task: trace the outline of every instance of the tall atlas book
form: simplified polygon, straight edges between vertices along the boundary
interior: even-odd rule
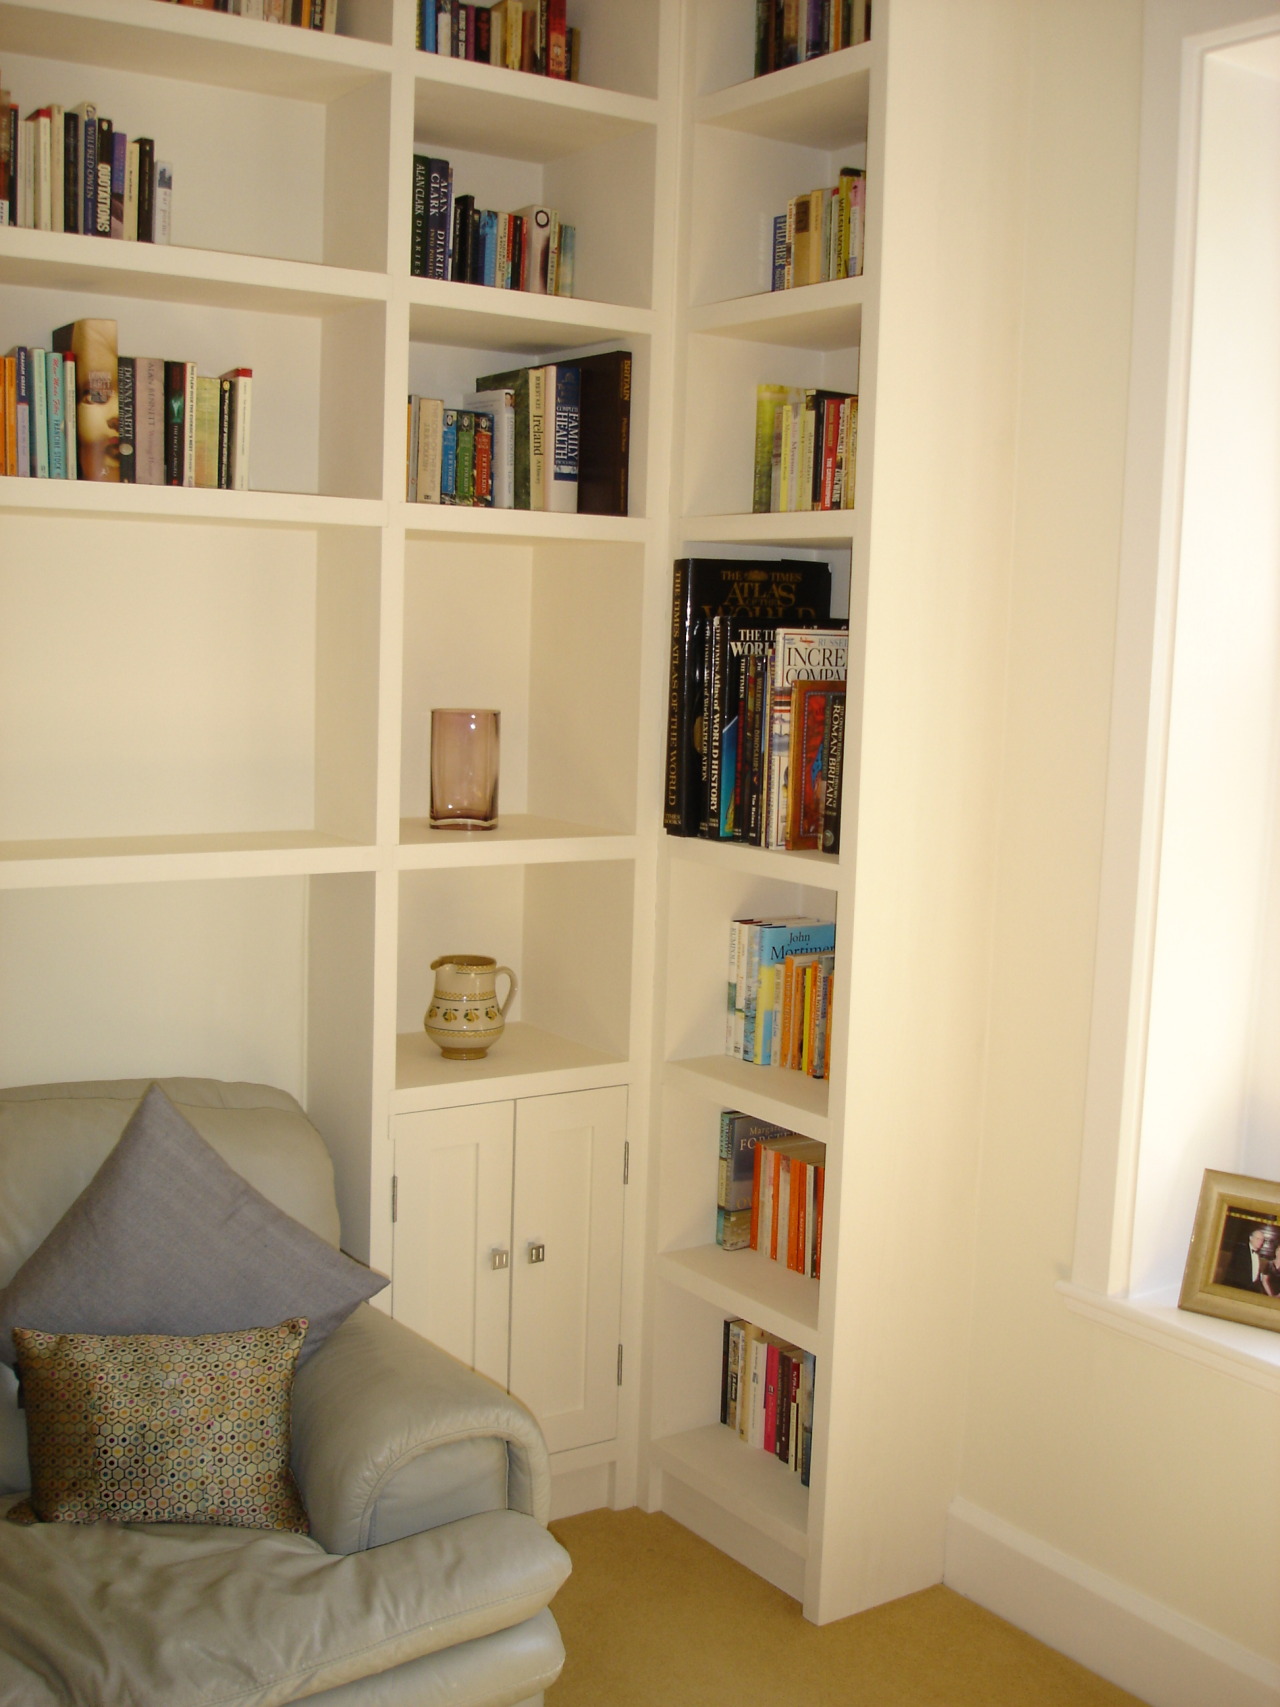
[[[107,482],[120,482],[117,321],[110,319],[82,319],[57,329],[53,335],[53,349],[73,356],[76,370],[76,430],[80,479]]]

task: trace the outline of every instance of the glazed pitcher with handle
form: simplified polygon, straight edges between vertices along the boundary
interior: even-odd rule
[[[509,967],[499,966],[492,957],[452,953],[438,958],[430,964],[436,976],[433,995],[424,1019],[424,1030],[448,1060],[473,1060],[482,1058],[503,1033],[506,1014],[518,988],[516,976]],[[505,974],[510,984],[504,1001],[499,1005],[496,993],[496,978]]]

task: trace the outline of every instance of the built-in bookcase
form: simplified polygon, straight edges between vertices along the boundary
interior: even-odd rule
[[[929,1284],[902,1265],[912,1227],[945,1227],[971,1185],[981,1060],[972,1008],[985,961],[983,828],[1002,616],[992,570],[1008,520],[983,451],[1005,444],[1007,385],[986,383],[985,353],[1005,349],[1016,257],[1005,201],[971,188],[1018,163],[982,126],[1010,106],[989,8],[877,0],[872,42],[754,81],[755,0],[576,0],[584,80],[575,86],[418,52],[412,0],[342,0],[336,37],[148,0],[0,0],[0,71],[19,103],[97,101],[129,135],[151,134],[176,175],[171,247],[0,229],[0,347],[44,344],[54,327],[88,313],[117,318],[122,350],[255,370],[252,489],[230,492],[0,479],[0,1076],[5,1082],[190,1073],[273,1082],[301,1096],[334,1152],[347,1246],[384,1268],[392,1261],[393,1118],[625,1086],[629,1129],[616,1434],[555,1456],[556,1509],[639,1499],[669,1510],[829,1619],[937,1580],[957,1409],[959,1322],[944,1269]],[[673,556],[764,553],[826,560],[851,631],[843,843],[838,857],[668,839],[660,832]],[[621,519],[407,504],[405,395],[463,396],[479,374],[616,347],[633,351],[631,514]],[[828,1082],[736,1062],[722,1053],[729,920],[757,908],[837,920],[836,1033]],[[458,185],[505,209],[546,200],[579,228],[572,300],[409,277],[414,149],[450,157]],[[738,1107],[827,1144],[822,1280],[714,1246],[716,1153],[721,1110]],[[857,504],[853,512],[751,515],[755,388],[763,380],[860,392]],[[742,1315],[817,1356],[812,1488],[718,1424],[725,1317]],[[776,293],[766,290],[771,217],[850,163],[868,172],[866,266],[862,277]],[[427,826],[429,709],[464,702],[503,712],[501,827],[489,836],[434,833]],[[434,957],[491,952],[521,979],[506,1038],[481,1062],[446,1063],[421,1032]]]
[[[392,1261],[392,1115],[614,1086],[627,1087],[637,1141],[647,1125],[643,1074],[654,907],[646,702],[658,707],[665,541],[645,516],[665,513],[670,374],[671,262],[654,210],[673,203],[673,72],[659,91],[660,4],[582,4],[583,81],[575,86],[417,52],[412,0],[343,0],[336,37],[143,0],[0,4],[0,72],[21,109],[91,100],[130,136],[150,135],[176,175],[171,245],[158,247],[46,232],[0,229],[0,346],[47,346],[54,327],[91,314],[117,320],[121,350],[255,372],[251,490],[230,492],[0,479],[0,1076],[5,1081],[190,1073],[273,1082],[301,1096],[334,1151],[347,1246],[384,1268]],[[459,401],[483,373],[621,346],[633,352],[631,515],[621,518],[459,509],[405,503],[405,397],[411,390]],[[409,278],[411,162],[416,150],[450,157],[458,184],[498,208],[548,201],[580,231],[575,298],[550,298]],[[430,708],[460,703],[503,712],[501,827],[489,837],[428,829]],[[490,952],[520,976],[507,1039],[486,1062],[447,1063],[421,1031],[436,955]],[[630,1194],[624,1322],[632,1350],[616,1437],[556,1463],[561,1506],[631,1497],[640,1351],[643,1197]]]

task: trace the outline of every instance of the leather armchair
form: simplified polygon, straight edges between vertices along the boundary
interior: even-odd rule
[[[535,1421],[518,1401],[374,1307],[364,1304],[297,1371],[293,1396],[293,1467],[311,1522],[311,1537],[190,1525],[0,1525],[0,1705],[6,1707],[264,1707],[305,1698],[332,1707],[533,1707],[559,1672],[564,1654],[548,1604],[568,1572],[568,1557],[545,1530],[549,1501],[548,1455]],[[125,1081],[0,1090],[0,1286],[38,1244],[114,1143],[147,1084]],[[162,1080],[166,1093],[230,1162],[284,1209],[331,1238],[337,1225],[328,1154],[294,1101],[267,1087]],[[25,1436],[9,1371],[0,1388],[0,1491],[2,1508],[26,1491]],[[289,1166],[269,1152],[284,1113]]]

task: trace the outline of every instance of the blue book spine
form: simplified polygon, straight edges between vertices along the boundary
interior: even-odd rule
[[[458,410],[444,410],[441,455],[441,487],[440,502],[453,504],[456,500],[457,454],[457,434]]]
[[[426,51],[435,53],[437,49],[437,9],[436,0],[421,0],[420,11],[421,46]]]
[[[31,394],[30,441],[31,475],[44,479],[49,478],[49,432],[47,386],[46,351],[32,348],[29,352],[28,374]]]
[[[46,352],[49,476],[55,479],[65,479],[67,475],[66,461],[65,400],[63,383],[64,363],[60,351]]]
[[[481,282],[487,286],[493,287],[497,285],[497,229],[498,213],[486,209],[480,216],[483,273]]]
[[[561,363],[555,367],[555,406],[552,442],[552,482],[548,497],[548,508],[554,511],[573,513],[577,511],[577,492],[579,472],[580,411],[581,399],[581,369],[574,363]]]
[[[785,213],[775,217],[773,224],[772,290],[777,291],[785,288],[786,278],[787,243],[786,233],[787,227],[787,217]]]

